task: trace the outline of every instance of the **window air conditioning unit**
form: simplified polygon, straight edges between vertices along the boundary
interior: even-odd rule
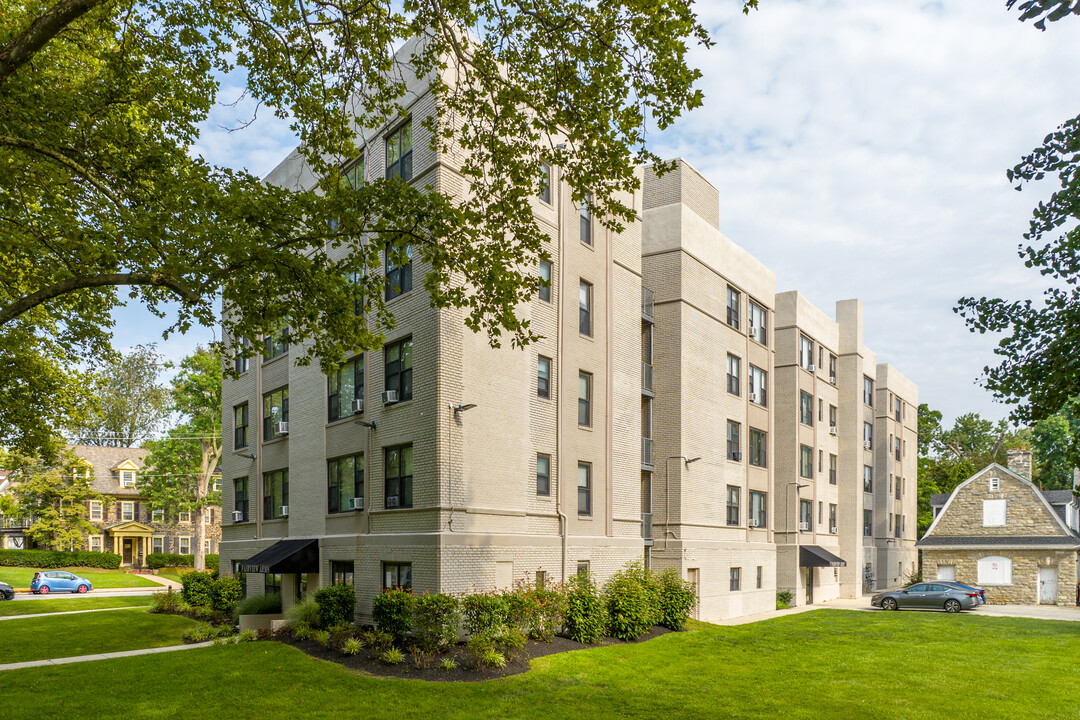
[[[837,381],[837,377],[835,374],[831,374],[829,380],[830,383],[835,385]]]
[[[838,434],[838,426],[832,425],[829,429],[829,434],[833,436],[837,436]]]
[[[351,510],[363,510],[364,504],[363,497],[355,497],[349,499],[348,504],[348,508]]]
[[[836,534],[837,532],[837,526],[835,525],[831,525],[830,528],[830,533],[832,534]]]
[[[817,370],[817,366],[811,363],[807,366],[807,370],[812,373],[816,372]]]
[[[809,523],[805,522],[801,522],[799,527],[800,531],[808,531],[809,529]]]
[[[760,526],[758,520],[753,518],[751,518],[748,522],[748,526],[752,528],[756,528]]]
[[[741,452],[739,451],[735,451],[731,453],[731,459],[735,461],[741,461]]]
[[[399,507],[399,500],[398,496],[387,496],[385,502],[385,506],[389,508],[392,507]]]
[[[289,432],[289,424],[287,421],[283,421],[276,424],[275,429],[276,434],[281,435],[287,435]]]
[[[865,440],[864,443],[864,447],[867,451],[872,449],[872,442],[869,440]]]
[[[281,506],[281,516],[284,517],[288,517],[289,513],[289,506],[285,505]]]
[[[352,410],[354,414],[360,414],[364,412],[364,399],[354,399],[352,403]]]
[[[394,390],[387,390],[382,393],[382,400],[384,404],[390,404],[398,402],[398,391]]]
[[[234,510],[232,514],[234,522],[241,522],[243,519],[243,512],[238,510]]]

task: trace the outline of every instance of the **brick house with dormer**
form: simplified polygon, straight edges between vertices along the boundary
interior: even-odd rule
[[[1070,490],[1042,491],[1030,481],[1031,453],[1025,450],[1009,450],[1009,469],[993,463],[957,486],[951,494],[933,495],[934,522],[917,545],[923,552],[923,577],[957,581],[986,588],[986,602],[993,604],[1033,604],[1074,605],[1076,601],[1077,566],[1080,547],[1080,515],[1076,499]]]

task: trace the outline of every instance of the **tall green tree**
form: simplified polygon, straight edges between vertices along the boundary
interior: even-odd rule
[[[53,549],[81,548],[85,535],[95,532],[94,526],[89,522],[87,500],[105,501],[104,497],[91,487],[91,472],[87,466],[79,461],[69,449],[59,454],[59,463],[46,463],[40,457],[14,454],[10,460],[14,480],[12,494],[18,504],[15,516],[36,519],[24,533],[35,543]]]
[[[1043,489],[1053,490],[1060,489],[1072,489],[1074,468],[1080,467],[1080,422],[1075,414],[1076,404],[1075,399],[1056,414],[1038,421],[1032,429],[1032,445],[1035,463],[1034,478]]]
[[[220,492],[213,489],[213,479],[221,459],[222,449],[221,427],[222,359],[219,353],[201,347],[181,361],[180,368],[171,385],[172,410],[180,415],[181,421],[164,439],[148,443],[151,452],[144,461],[152,470],[140,476],[140,488],[154,506],[175,511],[191,512],[195,526],[194,566],[196,570],[205,570],[206,507],[221,505]]]
[[[376,348],[394,319],[384,302],[383,260],[411,251],[433,305],[461,308],[470,328],[487,333],[492,343],[526,344],[536,336],[514,308],[532,294],[545,236],[530,211],[544,165],[558,166],[575,202],[589,198],[601,223],[617,229],[634,215],[616,196],[638,188],[636,164],[658,161],[647,145],[646,127],[665,128],[702,99],[687,57],[691,46],[712,44],[687,0],[538,2],[534,0],[388,3],[279,0],[25,0],[0,8],[0,299],[0,346],[13,349],[0,364],[0,389],[24,383],[23,401],[47,391],[56,410],[40,415],[0,401],[0,424],[6,443],[31,447],[71,405],[72,384],[56,369],[105,356],[111,341],[110,313],[122,292],[161,316],[175,300],[170,332],[218,324],[218,302],[230,309],[223,321],[226,337],[258,338],[288,322],[299,361],[334,366],[353,348]],[[227,75],[245,82],[247,95],[289,121],[315,185],[307,190],[272,186],[245,172],[216,166],[190,151]],[[342,180],[342,167],[360,155],[355,128],[379,128],[403,114],[412,97],[406,81],[412,73],[430,83],[439,111],[412,130],[432,148],[463,158],[461,173],[470,190],[463,201],[395,178],[370,178],[360,186]]]
[[[162,358],[152,345],[146,346],[140,345],[126,354],[113,357],[100,372],[93,376],[85,406],[91,408],[81,422],[69,426],[69,431],[79,444],[116,447],[137,447],[152,437],[163,427],[169,413],[169,394],[159,380],[163,369]]]
[[[1028,423],[1054,415],[1067,401],[1080,395],[1080,224],[1080,116],[1067,120],[1045,137],[1042,144],[1006,173],[1018,191],[1030,183],[1056,177],[1058,188],[1035,208],[1019,254],[1026,266],[1042,274],[1050,283],[1041,300],[962,297],[956,308],[972,331],[1004,334],[995,350],[999,364],[984,369],[986,387],[1004,401],[1015,406],[1014,418]],[[1033,20],[1035,27],[1045,31],[1046,24],[1080,13],[1080,6],[1073,0],[1007,0],[1006,7],[1019,9],[1021,21]]]

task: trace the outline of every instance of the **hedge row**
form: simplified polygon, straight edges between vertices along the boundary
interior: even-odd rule
[[[192,567],[194,563],[194,555],[190,554],[156,553],[152,553],[147,556],[146,561],[147,566],[152,569],[159,569],[165,567]],[[216,554],[206,554],[205,559],[207,569],[216,572],[219,566],[219,556]]]
[[[42,569],[48,569],[70,567],[85,567],[109,569],[119,569],[122,559],[119,554],[102,552],[84,551],[19,550],[0,550],[0,566],[9,567],[28,567]]]

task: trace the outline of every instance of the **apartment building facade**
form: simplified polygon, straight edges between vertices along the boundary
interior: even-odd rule
[[[282,592],[284,605],[331,582],[353,582],[359,617],[369,617],[372,598],[385,587],[406,586],[417,592],[487,591],[542,577],[560,581],[585,568],[602,581],[628,562],[644,558],[641,525],[642,329],[640,219],[614,234],[571,198],[557,168],[551,168],[547,190],[534,198],[534,217],[550,238],[536,298],[519,310],[543,339],[524,350],[490,347],[486,336],[469,331],[459,310],[433,308],[419,279],[429,270],[419,258],[397,268],[387,262],[387,300],[396,320],[383,348],[346,358],[342,370],[327,376],[316,367],[295,367],[286,336],[263,339],[263,354],[240,366],[241,376],[224,384],[224,429],[233,446],[222,462],[226,483],[221,568],[245,575],[249,593]],[[363,150],[353,167],[364,177],[391,177],[453,193],[464,192],[454,156],[432,150],[422,120],[435,112],[434,98],[422,81],[413,78],[399,122],[362,132]],[[295,151],[267,177],[267,182],[294,188],[313,181]],[[640,213],[641,193],[621,199]]]

